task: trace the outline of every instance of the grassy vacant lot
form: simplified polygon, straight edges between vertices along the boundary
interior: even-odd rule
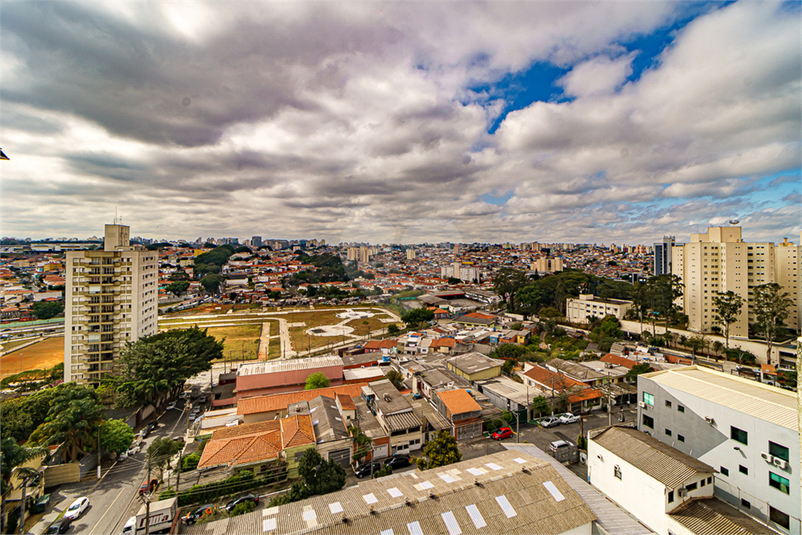
[[[49,338],[20,350],[7,354],[0,359],[0,378],[23,371],[50,368],[64,361],[64,340],[63,335]]]
[[[342,337],[333,337],[311,336],[306,334],[307,329],[325,325],[334,325],[344,321],[335,315],[343,310],[324,310],[319,310],[289,314],[285,316],[289,323],[302,322],[306,325],[302,327],[290,327],[290,333],[294,350],[299,351],[322,348],[330,344],[342,342]],[[352,320],[344,325],[354,328],[352,335],[361,336],[366,336],[368,329],[373,330],[379,329],[385,326],[379,319],[387,316],[383,311],[370,309],[376,315],[366,320],[360,319]],[[369,321],[368,326],[363,325],[363,321]],[[352,338],[346,336],[346,341]]]

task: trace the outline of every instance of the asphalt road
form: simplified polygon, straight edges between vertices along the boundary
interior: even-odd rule
[[[138,498],[138,489],[147,476],[144,451],[156,437],[173,437],[182,436],[186,429],[186,413],[181,410],[169,410],[159,417],[159,427],[150,434],[146,440],[146,445],[141,452],[119,463],[114,464],[104,475],[101,481],[93,480],[69,487],[61,492],[64,497],[72,499],[86,495],[90,501],[90,506],[83,516],[72,524],[71,533],[79,533],[91,535],[114,535],[119,534],[128,518],[136,514],[142,502]]]

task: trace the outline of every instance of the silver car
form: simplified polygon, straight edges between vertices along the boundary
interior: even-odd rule
[[[571,413],[564,413],[558,416],[561,424],[571,424],[579,421],[580,417]]]

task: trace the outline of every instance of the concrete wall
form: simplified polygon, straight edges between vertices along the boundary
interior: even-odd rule
[[[75,463],[68,463],[54,466],[46,466],[44,473],[44,484],[46,488],[66,483],[72,483],[79,482],[81,477],[79,464]]]
[[[802,502],[798,472],[800,465],[799,433],[795,431],[748,415],[722,404],[714,403],[686,393],[659,385],[649,378],[639,377],[638,386],[640,401],[644,391],[654,395],[655,406],[647,409],[639,408],[638,429],[648,431],[656,438],[712,466],[720,472],[724,467],[730,474],[717,473],[715,479],[716,495],[743,511],[764,521],[769,517],[769,505],[791,516],[791,533],[799,533]],[[760,454],[769,452],[769,441],[789,448],[789,469],[781,469],[764,461]],[[769,485],[769,471],[790,481],[790,494],[786,494]],[[731,439],[731,425],[748,433],[746,445]],[[655,421],[654,431],[644,426],[642,414],[650,415]],[[751,503],[748,509],[741,505],[742,498]],[[746,467],[748,474],[741,474],[739,466]],[[665,429],[672,430],[672,437],[666,436]],[[679,442],[679,434],[685,438],[684,442]],[[665,401],[671,401],[671,407],[666,406]],[[678,406],[684,407],[684,412],[679,412]],[[705,420],[712,417],[712,424]],[[765,406],[770,410],[768,401]]]

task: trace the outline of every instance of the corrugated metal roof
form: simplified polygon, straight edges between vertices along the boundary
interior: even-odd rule
[[[487,523],[482,532],[520,534],[543,533],[561,533],[592,522],[597,518],[583,501],[559,475],[549,463],[519,452],[504,451],[499,453],[423,472],[406,472],[360,483],[356,487],[278,507],[272,511],[264,510],[236,517],[240,529],[232,532],[230,523],[223,526],[218,522],[182,527],[183,533],[211,535],[220,532],[220,527],[228,527],[231,533],[264,533],[264,521],[271,520],[271,535],[285,535],[307,533],[334,535],[352,535],[383,532],[404,535],[411,533],[453,535],[457,533],[475,533],[480,523]],[[466,475],[467,468],[483,466],[490,461],[502,468],[477,477]],[[544,485],[551,480],[565,498],[558,503]],[[496,497],[504,497],[516,514],[508,519]],[[433,484],[433,488],[420,490],[415,488],[422,474]],[[317,525],[311,528],[303,517],[305,511],[310,518],[309,510],[315,512]],[[329,505],[335,502],[341,503],[343,512],[333,514]],[[395,487],[403,494],[395,498],[386,491]],[[452,476],[454,483],[448,483],[438,476],[446,473]],[[373,494],[377,501],[370,505],[363,496]],[[515,458],[526,460],[522,465]]]
[[[717,499],[693,501],[679,512],[672,513],[670,517],[696,535],[777,535],[778,532],[767,526],[756,521],[729,505]]]
[[[723,405],[735,410],[798,432],[797,402],[795,393],[772,386],[708,369],[692,366],[647,374],[643,375],[659,384],[699,397],[705,400]]]
[[[597,433],[591,432],[589,438],[596,443],[671,489],[679,488],[690,478],[698,473],[714,473],[715,469],[704,463],[634,428],[611,426]]]
[[[327,355],[329,356],[313,357],[298,359],[279,359],[243,364],[238,367],[237,374],[241,376],[311,369],[334,366],[343,366],[343,361],[339,356],[333,355]]]

